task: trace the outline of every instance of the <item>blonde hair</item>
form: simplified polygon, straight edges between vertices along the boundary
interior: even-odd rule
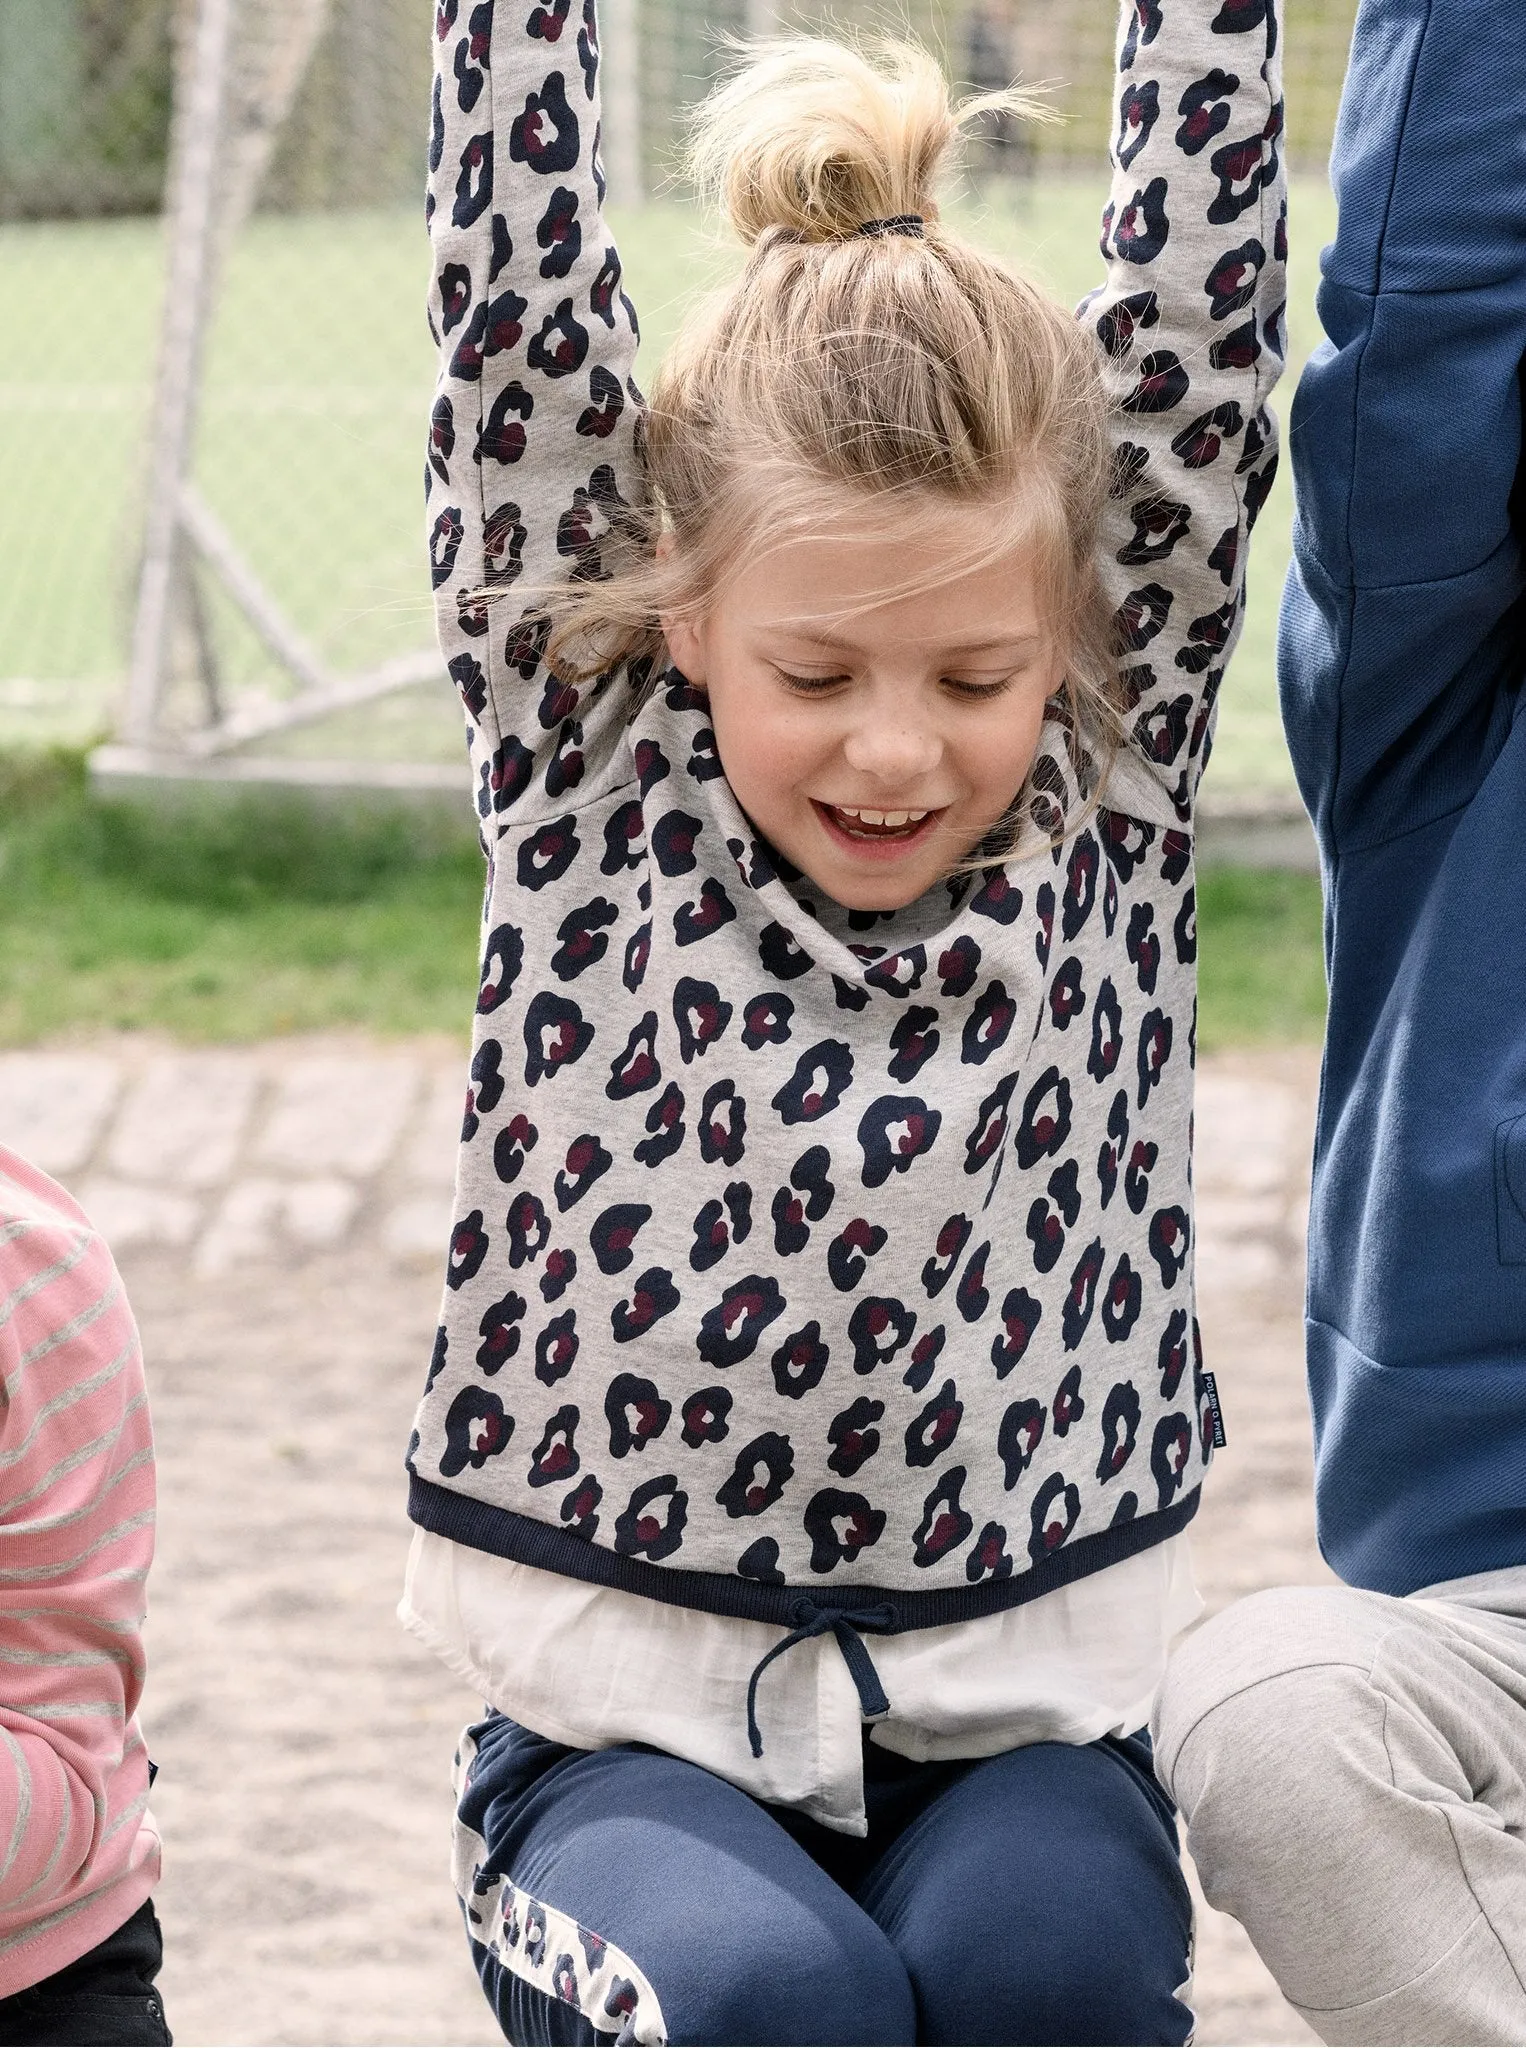
[[[989,537],[970,567],[1027,544],[1066,663],[1062,713],[1081,782],[1113,756],[1122,731],[1114,636],[1094,564],[1109,467],[1106,406],[1092,338],[1034,285],[950,232],[935,211],[934,184],[959,132],[985,113],[1035,113],[1031,97],[1012,91],[953,106],[940,68],[915,45],[886,42],[870,56],[831,41],[801,38],[767,44],[697,112],[689,163],[700,192],[717,201],[750,253],[739,278],[687,322],[656,378],[642,432],[648,501],[619,515],[569,589],[547,602],[552,662],[580,679],[661,653],[660,617],[702,614],[745,557],[850,515],[926,522],[929,506],[990,511]],[[900,217],[920,217],[922,233],[862,231]]]

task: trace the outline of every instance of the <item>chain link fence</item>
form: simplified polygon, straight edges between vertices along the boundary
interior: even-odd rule
[[[460,758],[459,719],[435,666],[417,501],[433,361],[421,309],[427,268],[420,190],[435,0],[0,0],[0,463],[0,742],[102,738],[123,719],[146,556],[177,473],[189,492],[166,564],[159,736],[177,746],[219,729],[221,755],[448,766]],[[646,376],[690,298],[731,261],[696,218],[674,173],[681,116],[722,69],[735,38],[777,26],[916,34],[938,51],[956,81],[982,88],[1016,75],[1050,90],[1061,123],[991,135],[973,157],[961,210],[973,232],[1073,297],[1094,281],[1114,12],[1109,0],[832,0],[771,12],[768,0],[606,0],[612,210],[643,321]],[[1312,344],[1313,253],[1332,225],[1323,173],[1355,0],[1288,0],[1285,57],[1295,198],[1294,351]],[[1248,637],[1227,699],[1220,780],[1286,786],[1271,686],[1271,625],[1290,517],[1284,485],[1262,521]],[[185,176],[199,37],[216,7],[227,13],[223,96],[203,185]],[[204,198],[202,270],[186,285],[186,193]],[[315,685],[383,684],[312,718]],[[181,405],[179,470],[163,468],[166,409]]]

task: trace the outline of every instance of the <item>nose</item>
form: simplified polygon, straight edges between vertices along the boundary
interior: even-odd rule
[[[844,759],[853,771],[892,790],[904,789],[937,770],[943,756],[943,742],[935,730],[915,717],[891,714],[865,717],[844,740]]]

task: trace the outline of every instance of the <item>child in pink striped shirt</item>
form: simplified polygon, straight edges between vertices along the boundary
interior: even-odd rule
[[[0,1145],[0,2042],[162,2044],[171,2041],[154,1983],[162,1948],[150,1895],[159,1875],[159,1837],[147,1810],[150,1766],[135,1716],[144,1678],[142,1631],[155,1516],[154,1454],[138,1335],[111,1255],[76,1204],[53,1182]]]

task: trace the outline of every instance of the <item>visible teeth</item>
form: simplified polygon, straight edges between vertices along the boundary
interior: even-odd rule
[[[875,828],[896,829],[911,823],[920,823],[930,813],[926,810],[885,812],[853,807],[837,806],[843,815]]]

